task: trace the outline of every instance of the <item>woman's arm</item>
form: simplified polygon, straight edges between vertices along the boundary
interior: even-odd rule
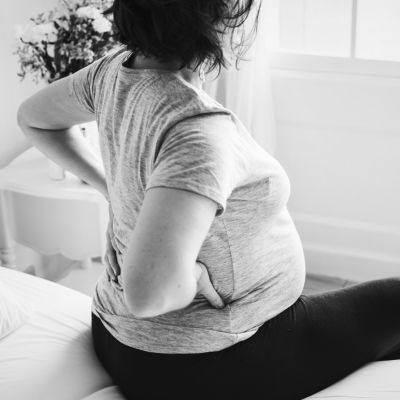
[[[183,308],[191,304],[197,292],[201,294],[216,308],[224,308],[224,303],[212,284],[205,266],[197,262],[197,256],[216,214],[217,205],[213,200],[189,191],[162,187],[154,187],[147,191],[133,232],[129,240],[127,249],[121,269],[126,303],[132,314],[139,318],[145,318],[152,317]]]
[[[107,186],[102,161],[91,148],[89,144],[82,135],[77,124],[95,120],[94,114],[84,109],[70,96],[68,88],[69,76],[53,83],[39,91],[22,103],[18,110],[18,125],[31,143],[52,160],[67,170],[75,174],[98,190],[108,199]]]

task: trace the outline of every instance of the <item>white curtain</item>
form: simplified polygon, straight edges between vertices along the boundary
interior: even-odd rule
[[[272,37],[268,36],[271,31],[271,23],[277,15],[272,15],[272,8],[267,6],[268,0],[259,0],[263,3],[261,8],[257,36],[251,47],[244,57],[250,61],[240,61],[238,71],[234,64],[228,69],[223,69],[219,77],[213,80],[207,80],[204,86],[206,92],[224,106],[231,110],[238,116],[260,146],[274,156],[276,145],[276,126],[272,90],[268,62],[268,43]],[[246,31],[251,30],[254,23],[255,11],[246,22]]]

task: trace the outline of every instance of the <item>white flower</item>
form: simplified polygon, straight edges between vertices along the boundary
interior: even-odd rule
[[[47,48],[47,53],[50,57],[54,58],[55,52],[54,45],[48,45]]]
[[[100,10],[92,6],[85,6],[77,9],[76,13],[78,17],[83,18],[97,19],[98,18],[102,16]]]
[[[37,26],[32,24],[30,25],[28,25],[21,35],[21,39],[26,42],[29,42],[36,43],[42,40],[43,39],[43,35],[38,35],[38,34],[35,28]]]
[[[103,17],[102,17],[94,20],[92,24],[94,29],[95,30],[100,33],[102,33],[110,31],[112,26],[111,22],[107,19]]]
[[[35,29],[35,30],[38,35],[47,36],[51,37],[52,36],[56,36],[57,34],[57,30],[52,22],[48,22],[50,23],[41,24],[36,26]]]
[[[68,30],[69,30],[69,25],[68,21],[67,21],[63,19],[59,19],[58,21],[57,19],[57,23],[61,29]]]
[[[57,31],[53,23],[47,23],[38,25],[32,24],[28,25],[23,31],[20,37],[21,37],[23,41],[28,42],[37,43],[43,41],[52,41],[56,39]]]

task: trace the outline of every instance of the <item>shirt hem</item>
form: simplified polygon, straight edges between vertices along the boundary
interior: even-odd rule
[[[103,325],[107,330],[116,340],[125,345],[145,352],[167,354],[196,354],[221,351],[249,338],[257,332],[258,327],[249,331],[241,333],[234,333],[215,331],[210,331],[210,333],[213,337],[207,342],[203,340],[200,345],[184,346],[181,344],[178,346],[174,346],[169,343],[164,345],[152,343],[145,343],[142,341],[135,341],[134,337],[130,335],[129,339],[123,335],[119,335],[109,322],[107,322],[103,317],[101,312],[93,305],[92,308],[92,313],[102,321]],[[189,330],[196,330],[196,328],[192,328]]]

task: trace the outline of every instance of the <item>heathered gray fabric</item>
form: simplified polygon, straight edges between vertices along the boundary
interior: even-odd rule
[[[279,162],[257,144],[235,115],[200,90],[194,87],[174,73],[161,70],[134,70],[122,65],[131,53],[122,48],[74,74],[70,81],[70,94],[86,109],[95,113],[100,135],[100,144],[114,217],[113,224],[113,242],[121,266],[129,239],[147,190],[159,186],[188,190],[210,198],[218,204],[218,211],[201,249],[197,259],[206,265],[216,289],[227,305],[222,309],[215,309],[200,295],[188,307],[153,318],[135,319],[126,307],[121,279],[116,283],[109,280],[106,271],[98,280],[91,308],[112,335],[122,343],[141,350],[162,353],[197,353],[220,350],[247,338],[256,332],[259,326],[292,305],[302,293],[305,276],[305,262],[302,244],[286,205],[291,191],[289,179]]]

